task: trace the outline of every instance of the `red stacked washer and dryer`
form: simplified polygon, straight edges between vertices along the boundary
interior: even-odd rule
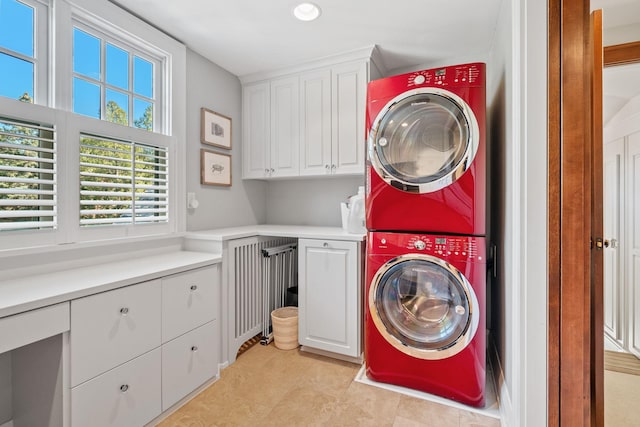
[[[471,63],[410,73],[373,81],[368,84],[367,107],[368,156],[367,162],[366,221],[368,231],[366,276],[367,280],[367,305],[365,327],[365,359],[367,376],[373,380],[420,390],[477,407],[484,405],[485,385],[485,321],[486,279],[485,206],[486,201],[485,94],[485,63]]]

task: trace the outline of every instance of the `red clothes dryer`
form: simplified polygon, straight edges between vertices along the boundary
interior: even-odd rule
[[[368,136],[366,211],[366,229],[376,231],[413,231],[485,236],[486,161],[485,156],[485,63],[471,63],[410,73],[373,81],[368,84],[366,121]]]
[[[485,293],[486,281],[485,238],[401,233],[369,232],[367,239],[367,305],[365,325],[365,353],[366,375],[373,380],[419,390],[478,407],[484,407],[486,359]]]

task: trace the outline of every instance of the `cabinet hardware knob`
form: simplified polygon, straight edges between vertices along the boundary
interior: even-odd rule
[[[326,164],[325,166],[325,170],[326,168],[327,170],[331,168],[330,167],[329,164]]]
[[[124,393],[128,391],[129,387],[129,385],[128,384],[124,384],[120,386],[120,391]]]
[[[265,170],[266,175],[267,174],[269,173],[269,169],[267,167]]]
[[[335,163],[334,165],[333,163],[331,166],[331,169],[335,169],[336,167]]]
[[[330,245],[326,242],[324,242],[323,245],[323,247],[328,248],[329,246]]]
[[[274,173],[275,171],[274,167],[273,169],[272,167],[270,170],[271,173]]]
[[[127,307],[124,307],[120,309],[120,313],[123,315],[124,315],[128,314],[129,310]]]
[[[191,291],[196,291],[198,287],[196,286],[198,285],[191,285],[190,288]]]
[[[192,346],[191,349],[192,352],[196,352],[198,349],[198,347],[196,346]]]

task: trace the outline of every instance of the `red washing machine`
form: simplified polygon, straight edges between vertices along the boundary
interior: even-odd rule
[[[485,238],[403,233],[369,232],[367,239],[367,305],[365,327],[365,351],[366,373],[370,379],[423,391],[476,407],[484,407],[486,330],[485,321],[485,299],[486,279]]]
[[[471,63],[410,73],[369,82],[367,94],[367,121],[368,143],[366,208],[366,225],[368,230],[381,231],[415,231],[469,235],[485,235],[486,162],[485,157],[485,63]]]

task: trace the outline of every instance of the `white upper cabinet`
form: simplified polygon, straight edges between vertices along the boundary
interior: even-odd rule
[[[367,67],[365,63],[359,62],[354,62],[332,67],[332,162],[331,167],[332,173],[341,174],[364,174],[364,162],[366,146],[364,133],[367,74]]]
[[[267,176],[269,171],[270,165],[269,157],[270,125],[270,86],[269,82],[261,82],[243,87],[243,178],[263,178]]]
[[[322,175],[331,173],[332,156],[331,135],[331,71],[326,69],[301,74],[300,80],[300,175]]]
[[[299,172],[298,162],[299,144],[299,86],[298,77],[294,76],[271,81],[270,85],[271,97],[271,122],[270,156],[268,177],[284,177],[297,176]]]
[[[364,175],[365,143],[365,117],[366,85],[371,77],[379,77],[380,73],[371,57],[350,58],[339,61],[318,63],[313,66],[302,67],[266,75],[255,75],[243,78],[243,179],[265,179],[302,176],[354,175]]]

